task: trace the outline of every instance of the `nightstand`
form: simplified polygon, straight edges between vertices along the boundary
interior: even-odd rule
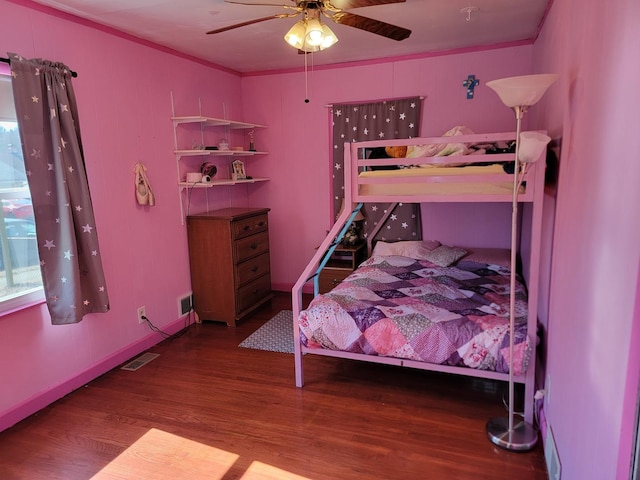
[[[337,285],[355,270],[357,266],[366,259],[366,243],[363,242],[352,246],[342,245],[338,245],[324,268],[320,273],[319,278],[319,292],[324,293],[328,292]]]

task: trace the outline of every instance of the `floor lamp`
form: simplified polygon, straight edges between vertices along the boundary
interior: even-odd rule
[[[538,159],[549,141],[550,137],[534,132],[524,132],[521,137],[521,121],[527,109],[538,102],[552,83],[559,77],[553,73],[505,78],[486,82],[486,85],[495,91],[505,105],[514,111],[517,121],[512,206],[511,255],[509,333],[509,380],[508,418],[500,417],[489,420],[486,427],[488,436],[493,443],[508,450],[523,451],[532,449],[538,440],[537,430],[523,420],[515,424],[514,419],[514,396],[513,357],[515,322],[516,251],[517,243],[518,193],[522,179],[520,173],[521,165]]]

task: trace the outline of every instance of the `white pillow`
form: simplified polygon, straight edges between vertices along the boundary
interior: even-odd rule
[[[377,255],[382,256],[402,256],[420,260],[424,260],[429,253],[440,245],[440,242],[432,240],[425,240],[423,241],[401,241],[389,243],[383,241],[379,241],[376,243],[372,253],[373,256]]]

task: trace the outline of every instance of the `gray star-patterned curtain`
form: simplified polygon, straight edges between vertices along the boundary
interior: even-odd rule
[[[369,103],[347,104],[334,104],[332,109],[333,127],[333,201],[334,213],[339,212],[344,192],[344,143],[371,140],[411,138],[419,136],[422,98],[414,97]],[[420,204],[399,204],[391,216],[376,235],[376,239],[390,241],[421,239],[420,222]],[[371,203],[363,205],[362,212],[364,216],[364,237],[368,237],[374,229],[385,212],[388,205]]]
[[[78,323],[86,314],[109,311],[109,304],[92,205],[85,168],[76,101],[71,82],[71,72],[65,65],[39,59],[28,59],[10,53],[12,86],[27,176],[33,202],[41,269],[46,300],[53,324]]]

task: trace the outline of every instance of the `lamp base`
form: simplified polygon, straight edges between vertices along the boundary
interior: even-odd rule
[[[538,438],[537,431],[530,425],[523,421],[514,422],[513,430],[509,432],[509,419],[505,417],[492,418],[487,423],[486,428],[489,439],[495,444],[500,447],[508,450],[521,451],[526,451],[530,450],[536,445]]]

